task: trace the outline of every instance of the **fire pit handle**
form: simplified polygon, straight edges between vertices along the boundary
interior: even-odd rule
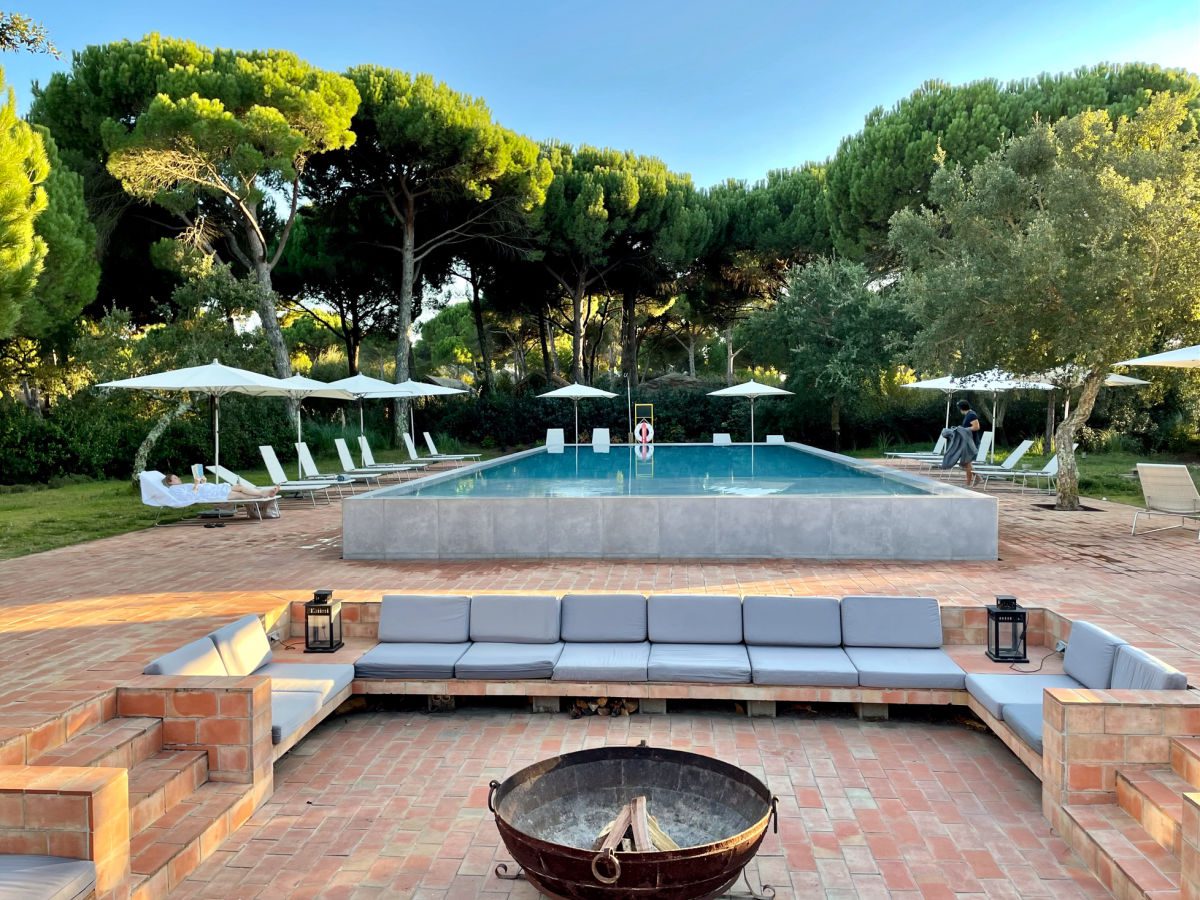
[[[501,783],[494,779],[489,782],[489,792],[487,800],[487,804],[490,812],[491,811],[494,815],[497,811],[493,803],[493,799],[496,791]]]
[[[778,824],[778,808],[779,798],[776,796],[772,796],[771,801],[771,813],[770,813],[773,829],[773,833],[778,834],[779,825]]]
[[[621,876],[621,865],[611,846],[603,852],[596,855],[592,860],[591,869],[593,876],[601,883],[607,885],[615,884]],[[608,876],[601,873],[598,865],[604,860],[608,860],[612,868],[612,875]]]

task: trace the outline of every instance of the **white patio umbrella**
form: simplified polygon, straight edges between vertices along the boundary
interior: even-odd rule
[[[1046,373],[1041,377],[1048,381],[1053,382],[1064,390],[1065,395],[1063,416],[1064,420],[1069,414],[1071,406],[1071,389],[1080,386],[1083,382],[1086,371],[1082,367],[1074,365],[1061,366]],[[1144,380],[1114,373],[1110,373],[1103,382],[1104,387],[1125,387],[1144,386],[1151,383]]]
[[[447,387],[408,379],[398,384],[391,385],[387,391],[367,394],[366,399],[378,399],[402,397],[410,398],[454,395],[468,393],[463,389]],[[415,435],[415,420],[414,405],[410,405],[410,433]]]
[[[405,394],[387,393],[398,388],[395,384],[365,375],[360,372],[356,375],[328,383],[327,388],[346,392],[351,398],[359,401],[360,415],[360,435],[365,434],[364,425],[362,399],[380,397],[409,396]]]
[[[601,398],[610,399],[616,397],[614,393],[576,383],[538,395],[539,398],[548,399],[570,399],[574,402],[575,424],[575,445],[579,444],[578,411],[578,404],[580,399],[596,399]]]
[[[992,397],[992,415],[991,419],[993,430],[995,429],[999,394],[1013,391],[1032,390],[1053,391],[1056,385],[1030,377],[1014,375],[998,368],[994,368],[987,371],[961,377],[958,381],[963,390],[979,391],[990,393]],[[989,458],[994,463],[995,441],[993,440]]]
[[[946,394],[945,428],[949,426],[951,400],[954,393],[963,389],[952,375],[938,378],[919,381],[902,385],[903,389],[937,390]]]
[[[1196,368],[1200,367],[1200,345],[1194,345],[1147,356],[1128,360],[1114,364],[1125,366],[1156,366],[1163,367]]]
[[[101,388],[126,389],[166,393],[191,392],[208,395],[214,402],[214,464],[219,466],[220,434],[219,412],[221,396],[236,393],[258,396],[288,396],[288,390],[280,379],[270,376],[220,364],[215,358],[211,364],[191,367],[104,383],[96,386]]]
[[[709,396],[744,398],[750,400],[751,436],[751,444],[755,444],[754,404],[759,397],[788,396],[793,395],[793,392],[772,386],[759,383],[753,380],[747,382],[715,391],[709,392]]]
[[[330,388],[328,384],[298,374],[285,379],[280,380],[280,384],[286,386],[286,396],[295,401],[297,405],[296,425],[297,429],[297,444],[302,440],[301,427],[301,405],[304,399],[311,397],[328,399],[349,400],[354,399],[354,395],[347,391]],[[298,479],[303,481],[303,473],[301,468],[298,473]]]

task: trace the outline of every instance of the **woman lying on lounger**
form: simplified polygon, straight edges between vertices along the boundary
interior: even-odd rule
[[[279,491],[278,486],[259,488],[230,483],[208,484],[205,478],[198,483],[187,485],[177,475],[169,474],[163,478],[163,484],[170,493],[182,500],[216,503],[241,500],[255,500],[275,497]]]

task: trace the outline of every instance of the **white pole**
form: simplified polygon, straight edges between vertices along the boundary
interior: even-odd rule
[[[631,393],[631,380],[629,374],[626,375],[627,397],[627,413],[628,425],[627,440],[632,446],[633,440],[633,430],[634,426],[633,419]]]
[[[755,422],[754,418],[755,398],[751,396],[750,401],[751,436],[751,443],[753,447],[755,440]]]
[[[951,406],[952,392],[947,392],[946,399],[945,427],[949,428],[950,410]]]
[[[220,483],[219,468],[219,451],[220,441],[219,418],[219,408],[220,394],[213,394],[214,406],[214,427],[215,435],[214,439],[215,447],[215,461],[214,466],[217,470],[214,474],[216,479],[216,483]]]
[[[575,444],[578,445],[579,441],[578,414],[578,400],[576,397],[574,401],[575,435]]]
[[[302,443],[301,422],[301,398],[297,397],[297,443]],[[299,459],[298,460],[298,480],[303,480],[303,473],[301,469]]]
[[[989,452],[989,459],[994,465],[994,451],[996,440],[996,435],[997,427],[996,423],[998,392],[993,391],[993,406],[991,427],[993,436]]]
[[[363,398],[361,395],[359,398],[360,412],[360,436],[364,435],[365,433],[363,422],[364,422],[363,415]]]
[[[415,436],[415,397],[409,401],[410,419],[410,434]]]

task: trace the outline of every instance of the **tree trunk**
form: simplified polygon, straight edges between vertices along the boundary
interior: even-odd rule
[[[689,332],[687,345],[688,361],[688,373],[690,377],[696,377],[696,336],[694,332]]]
[[[156,443],[172,422],[191,408],[193,404],[191,397],[185,397],[171,410],[161,416],[154,425],[139,447],[135,455],[133,477],[135,485],[138,477],[146,468],[148,458]]]
[[[473,269],[471,275],[471,285],[472,291],[471,304],[480,352],[482,371],[482,382],[481,395],[489,395],[493,389],[492,363],[487,332],[481,303],[479,282]]]
[[[361,343],[361,335],[352,331],[345,336],[347,359],[348,374],[351,378],[359,372],[358,363],[359,350]]]
[[[576,286],[572,294],[572,366],[571,373],[573,382],[584,383],[583,362],[583,304],[585,293],[584,277],[580,275],[577,279]]]
[[[840,450],[840,433],[841,429],[840,420],[840,416],[842,405],[842,401],[840,397],[835,397],[832,402],[830,413],[830,424],[834,439],[834,450]]]
[[[548,325],[546,316],[544,310],[539,310],[537,318],[538,322],[539,338],[543,359],[543,367],[546,378],[548,382],[552,380],[552,370],[550,347],[551,343],[548,336]]]
[[[1048,454],[1053,452],[1054,442],[1054,434],[1056,426],[1057,390],[1053,391],[1048,391],[1048,397],[1045,422],[1044,439],[1044,452]]]
[[[1074,448],[1076,431],[1085,424],[1091,413],[1107,372],[1107,368],[1097,368],[1090,371],[1084,380],[1080,396],[1073,410],[1059,425],[1055,435],[1058,456],[1059,470],[1057,480],[1056,510],[1079,510],[1078,472]]]
[[[728,386],[734,384],[734,360],[735,354],[733,342],[733,325],[729,324],[725,331],[725,336],[727,351],[726,374],[726,380]]]
[[[636,312],[637,291],[629,287],[624,293],[622,300],[622,347],[623,367],[631,388],[638,387],[638,373],[637,356],[638,350]]]
[[[289,356],[278,318],[273,287],[271,268],[267,258],[267,249],[250,222],[244,222],[244,230],[247,238],[255,279],[259,287],[258,310],[263,330],[270,348],[276,377],[284,379],[292,375]],[[299,401],[289,398],[285,398],[290,420],[294,421],[299,414]]]
[[[410,371],[409,365],[410,337],[415,277],[415,205],[411,196],[406,196],[405,216],[403,224],[402,263],[397,332],[395,383],[400,383],[409,379]],[[409,399],[397,397],[394,403],[394,436],[398,446],[409,429],[408,409]]]

